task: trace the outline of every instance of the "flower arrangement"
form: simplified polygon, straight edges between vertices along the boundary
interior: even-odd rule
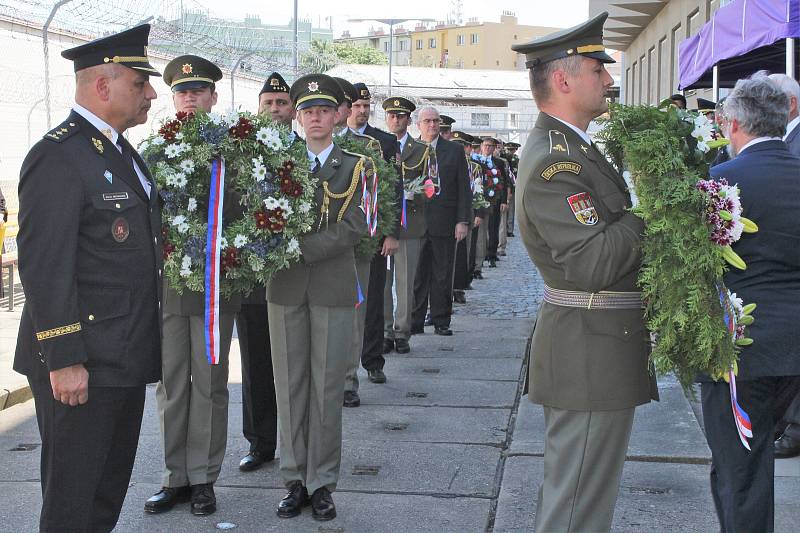
[[[605,144],[606,153],[618,169],[627,169],[622,175],[632,180],[639,203],[633,211],[647,223],[642,247],[643,263],[638,280],[643,294],[647,324],[656,340],[650,357],[659,373],[674,372],[686,388],[701,373],[717,378],[726,377],[735,369],[739,350],[753,341],[746,337],[745,327],[752,323],[755,304],[745,305],[725,287],[722,278],[729,265],[738,268],[747,268],[742,259],[729,247],[745,232],[757,231],[756,225],[742,216],[738,189],[724,181],[708,180],[708,169],[717,152],[728,141],[718,138],[710,121],[703,115],[678,109],[665,102],[658,107],[613,105],[597,140]]]
[[[479,162],[484,170],[483,187],[485,199],[490,202],[500,197],[505,186],[503,182],[502,177],[499,171],[494,165],[492,158],[474,153],[472,156],[473,160]]]
[[[315,182],[309,173],[306,151],[289,130],[262,116],[233,112],[225,115],[201,112],[195,114],[177,113],[175,117],[164,122],[157,133],[146,139],[139,147],[157,182],[162,203],[162,222],[164,273],[171,286],[181,294],[185,290],[203,292],[205,285],[206,254],[208,246],[208,216],[213,162],[224,162],[224,184],[222,229],[220,241],[220,293],[227,297],[234,293],[249,293],[256,284],[266,283],[273,274],[299,258],[299,236],[310,230],[312,225]]]
[[[485,198],[483,190],[483,177],[482,173],[477,171],[478,170],[473,171],[473,164],[468,164],[468,171],[470,183],[470,187],[472,194],[472,209],[475,210],[483,209],[489,207],[489,203]]]

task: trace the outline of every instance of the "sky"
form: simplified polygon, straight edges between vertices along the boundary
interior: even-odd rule
[[[348,28],[353,36],[365,34],[370,26],[381,27],[376,23],[349,23],[348,19],[377,17],[382,18],[401,18],[420,17],[445,20],[455,4],[453,0],[404,0],[400,1],[376,0],[369,2],[334,2],[330,0],[298,0],[299,19],[311,19],[315,26],[333,27],[335,38]],[[588,19],[588,0],[505,0],[497,4],[483,0],[462,0],[462,17],[465,23],[469,18],[477,17],[479,21],[498,22],[503,11],[512,11],[516,13],[520,24],[559,27],[569,27]],[[292,0],[229,0],[222,2],[198,0],[211,10],[211,15],[242,20],[247,13],[259,15],[263,23],[287,24],[293,16],[294,4]],[[413,26],[413,22],[408,22],[405,27]]]

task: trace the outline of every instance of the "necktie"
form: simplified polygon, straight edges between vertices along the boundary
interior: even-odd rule
[[[312,174],[316,174],[319,170],[321,166],[321,163],[318,157],[314,157],[314,164],[312,168]]]

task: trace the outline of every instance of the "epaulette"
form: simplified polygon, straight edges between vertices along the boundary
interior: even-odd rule
[[[359,158],[367,158],[367,156],[353,152],[344,149],[340,147],[339,147],[342,153],[346,154],[353,157]]]
[[[550,150],[550,154],[557,153],[568,155],[570,154],[570,150],[569,145],[567,141],[566,135],[560,131],[556,130],[549,130]]]
[[[70,137],[79,131],[79,128],[76,122],[65,121],[44,135],[43,138],[59,143]]]

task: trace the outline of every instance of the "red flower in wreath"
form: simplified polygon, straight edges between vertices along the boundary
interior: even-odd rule
[[[253,125],[251,121],[244,117],[240,117],[238,122],[233,126],[229,129],[230,135],[237,139],[244,140],[252,133],[253,129]]]

